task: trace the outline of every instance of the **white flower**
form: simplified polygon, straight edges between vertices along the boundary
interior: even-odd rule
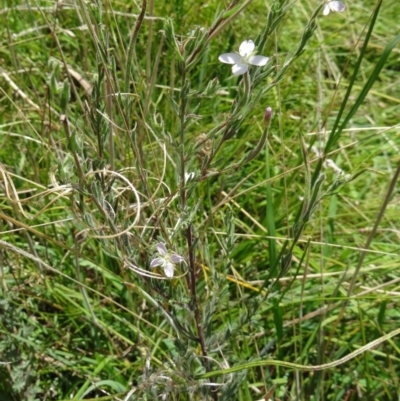
[[[228,64],[233,64],[232,69],[232,73],[235,75],[241,75],[247,72],[250,65],[261,66],[265,66],[270,58],[267,57],[254,55],[254,51],[255,45],[251,39],[246,41],[242,42],[239,48],[239,54],[235,53],[227,53],[219,55],[219,61]]]
[[[191,180],[195,178],[195,173],[193,172],[185,172],[185,176],[184,177],[185,183],[186,183]]]
[[[164,269],[165,276],[171,278],[173,277],[175,264],[181,263],[184,259],[183,257],[174,253],[169,253],[163,243],[157,243],[157,249],[160,256],[155,258],[151,261],[150,266],[152,268],[159,266],[162,266]]]
[[[341,12],[345,10],[345,6],[342,2],[338,1],[328,1],[327,4],[325,4],[323,11],[323,15],[328,15],[330,12],[331,11]]]

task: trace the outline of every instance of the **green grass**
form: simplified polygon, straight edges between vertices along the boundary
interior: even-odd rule
[[[399,69],[398,2],[371,0],[345,1],[347,11],[323,17],[317,1],[264,1],[146,2],[76,0],[56,3],[43,1],[4,4],[0,10],[3,23],[0,29],[0,314],[0,401],[97,399],[102,400],[389,400],[400,399],[399,303],[400,299],[398,207],[399,141]],[[271,57],[266,68],[252,67],[248,76],[232,77],[231,66],[218,62],[219,54],[237,51],[241,42],[252,38],[258,45],[258,54]],[[150,269],[159,242],[186,259],[175,267],[174,279],[166,279],[162,268]],[[266,129],[263,119],[266,106],[273,109],[273,118]],[[185,181],[184,174],[191,172],[195,175]]]

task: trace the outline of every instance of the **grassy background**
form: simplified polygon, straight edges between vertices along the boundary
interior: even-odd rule
[[[293,62],[283,79],[267,91],[290,54],[294,54],[318,1],[301,1],[288,8],[261,53],[270,57],[271,74],[254,84],[253,93],[262,92],[254,105],[249,97],[235,115],[233,108],[244,99],[242,78],[231,76],[230,66],[218,62],[218,54],[237,50],[242,40],[255,39],[264,30],[272,4],[254,0],[235,16],[225,15],[229,23],[212,38],[186,75],[192,89],[185,96],[182,86],[183,67],[172,45],[166,18],[171,18],[183,58],[190,56],[193,38],[209,30],[231,3],[225,1],[149,2],[136,42],[130,41],[143,4],[125,1],[78,2],[5,2],[0,10],[3,22],[0,31],[0,231],[1,297],[0,356],[0,383],[0,400],[67,400],[92,399],[115,400],[389,400],[400,399],[399,337],[393,334],[399,326],[399,193],[394,181],[399,163],[399,46],[395,46],[386,59],[379,75],[375,71],[389,43],[398,33],[399,2],[365,0],[346,2],[346,12],[316,17],[315,30],[302,55]],[[186,258],[173,280],[163,280],[162,270],[148,269],[159,241]],[[265,148],[248,164],[239,161],[255,148],[263,132],[263,113],[268,105],[274,110]],[[297,242],[293,239],[310,192],[318,197],[314,212],[305,222]],[[221,140],[232,115],[245,116],[226,139]],[[196,176],[184,186],[181,165]],[[313,186],[320,170],[326,175],[319,192]],[[357,100],[371,78],[373,86],[359,104]],[[347,122],[339,131],[335,122],[340,111]],[[364,352],[339,364],[334,363],[364,347]],[[182,126],[182,104],[187,101],[184,114],[195,115]],[[206,159],[218,148],[218,153],[205,170]],[[291,266],[282,262],[291,246]],[[199,341],[199,329],[205,339],[206,355]],[[312,365],[329,364],[323,371],[313,370]],[[372,340],[384,339],[376,349]]]

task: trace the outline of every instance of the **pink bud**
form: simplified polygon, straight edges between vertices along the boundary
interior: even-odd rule
[[[272,109],[271,107],[267,107],[265,111],[264,118],[264,124],[267,128],[269,125],[270,121],[272,117]]]

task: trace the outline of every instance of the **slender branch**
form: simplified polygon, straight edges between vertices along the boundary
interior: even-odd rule
[[[127,64],[125,80],[125,86],[124,88],[126,93],[129,93],[130,82],[131,68],[134,55],[135,47],[136,42],[140,28],[144,19],[145,14],[147,5],[147,0],[143,0],[142,5],[141,11],[136,22],[135,27],[128,46],[127,59]]]
[[[193,235],[192,230],[193,226],[190,222],[186,231],[186,239],[189,255],[189,277],[187,278],[188,282],[191,299],[191,305],[193,309],[197,333],[204,360],[204,365],[207,372],[211,371],[210,361],[209,361],[201,319],[200,311],[197,297],[196,278],[196,273],[195,252],[193,244]],[[181,181],[180,185],[181,211],[184,215],[187,208],[187,194],[185,186],[185,148],[184,150],[185,136],[186,110],[188,99],[187,100],[188,85],[189,83],[186,78],[186,66],[184,62],[179,64],[182,86],[180,93],[179,124],[180,146],[180,169]],[[218,401],[218,395],[216,391],[211,390],[211,394],[214,400],[214,401]]]

